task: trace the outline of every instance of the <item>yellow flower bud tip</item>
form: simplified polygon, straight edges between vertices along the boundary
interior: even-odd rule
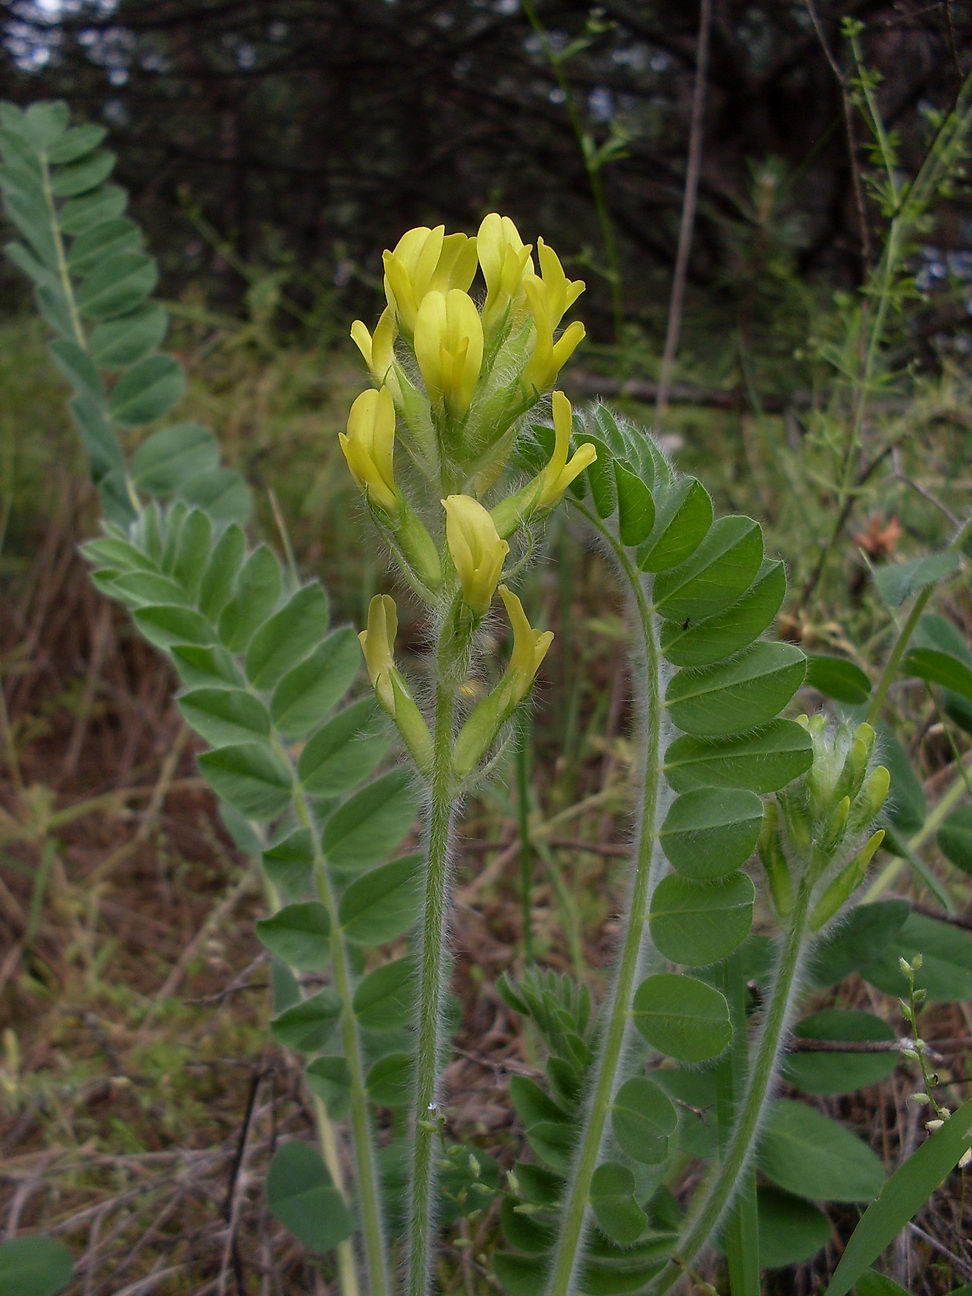
[[[525,276],[535,274],[531,255],[531,246],[524,244],[512,219],[491,212],[482,221],[476,240],[478,257],[487,288],[487,294],[483,309],[484,326],[489,328],[501,320],[510,304],[523,300],[523,281]]]
[[[448,497],[441,502],[446,511],[446,542],[459,579],[464,601],[477,613],[486,614],[501,574],[510,545],[499,537],[489,512],[477,501],[470,496],[457,494]]]
[[[538,237],[537,249],[544,289],[546,294],[553,325],[556,326],[570,307],[586,289],[585,281],[568,281],[558,255]]]
[[[524,380],[528,386],[538,391],[546,390],[555,382],[560,370],[586,335],[585,326],[578,321],[572,322],[555,342],[554,331],[557,322],[553,317],[553,311],[543,284],[539,277],[534,276],[524,279],[524,286],[529,302],[534,325],[535,336],[533,352],[524,372]]]
[[[383,707],[393,716],[395,709],[395,695],[388,673],[394,669],[394,646],[398,625],[396,604],[390,595],[376,595],[370,600],[367,629],[359,632],[358,636],[370,681]]]
[[[537,504],[538,508],[550,508],[559,501],[572,481],[596,459],[596,448],[590,443],[581,446],[568,461],[568,452],[572,426],[572,409],[569,401],[562,391],[554,391],[552,398],[552,409],[555,434],[555,446],[549,463],[540,475],[542,486]]]
[[[554,638],[553,631],[539,632],[531,627],[520,600],[507,586],[499,585],[498,591],[506,609],[513,630],[514,642],[507,673],[514,680],[514,696],[518,702],[525,697]]]
[[[394,516],[398,511],[399,502],[394,480],[395,409],[391,393],[384,385],[380,390],[371,390],[361,393],[352,405],[349,415],[346,434],[339,433],[340,445],[355,481],[367,493],[369,500]]]
[[[472,400],[481,371],[484,345],[482,321],[471,298],[463,290],[451,289],[445,293],[433,290],[426,293],[419,308],[415,326],[414,344],[417,361],[431,401],[441,397],[454,415],[461,416],[467,411]]]
[[[361,354],[375,382],[380,385],[387,382],[392,388],[392,395],[396,394],[397,381],[390,372],[394,363],[394,344],[397,330],[393,313],[387,306],[379,320],[372,335],[363,322],[357,319],[353,324],[351,330],[351,337]]]
[[[405,331],[410,334],[415,330],[419,307],[426,294],[431,291],[468,290],[476,269],[476,240],[461,233],[445,236],[443,224],[433,228],[417,227],[404,233],[393,251],[384,253],[385,289],[389,307]]]

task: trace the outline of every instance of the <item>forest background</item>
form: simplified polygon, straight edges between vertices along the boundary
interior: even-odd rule
[[[190,381],[186,416],[214,425],[225,455],[251,482],[264,535],[280,537],[332,590],[335,618],[361,623],[380,574],[348,521],[354,497],[336,448],[349,403],[362,384],[348,324],[378,317],[381,252],[415,224],[473,232],[488,210],[511,215],[528,242],[541,233],[587,287],[582,313],[589,337],[563,382],[574,401],[603,394],[667,437],[686,471],[702,464],[722,508],[760,507],[771,551],[786,558],[791,589],[784,631],[806,647],[856,659],[880,622],[868,566],[941,544],[969,481],[972,206],[961,181],[939,192],[903,248],[882,355],[863,392],[841,360],[846,324],[879,262],[894,212],[874,178],[889,164],[900,177],[917,174],[972,65],[972,7],[949,0],[607,1],[596,6],[532,0],[7,0],[0,13],[0,99],[66,99],[75,118],[106,125],[134,218],[146,229]],[[193,748],[158,660],[88,584],[75,546],[95,530],[97,511],[22,277],[0,264],[0,662],[4,682],[0,950],[4,1156],[14,1164],[4,1222],[83,1235],[85,1292],[148,1291],[151,1273],[233,1274],[239,1290],[266,1264],[273,1222],[253,1189],[226,1244],[225,1191],[242,1126],[270,1145],[272,1098],[291,1104],[277,1119],[297,1133],[306,1117],[297,1070],[265,1046],[260,951],[251,930],[261,905],[195,771]],[[491,1057],[522,1058],[516,1023],[487,987],[526,951],[553,967],[596,968],[610,962],[612,864],[624,852],[628,687],[618,666],[623,619],[603,561],[553,529],[550,560],[534,576],[558,638],[545,669],[532,771],[522,771],[536,842],[529,904],[517,883],[523,822],[513,776],[469,811],[459,869],[458,988],[465,1012],[450,1085],[461,1097],[452,1117],[497,1150],[513,1120],[479,1048],[491,1031]],[[832,479],[804,474],[806,455],[862,393],[868,403],[862,441],[890,421],[905,431],[840,509]],[[900,734],[928,795],[952,754],[910,694],[898,698]],[[917,1293],[947,1291],[972,1270],[938,1274],[911,1233],[899,1258]],[[843,1103],[841,1117],[888,1131],[905,1123],[906,1075],[877,1112]],[[932,1205],[923,1232],[960,1240],[965,1201]],[[969,640],[967,591],[947,611]],[[862,109],[863,68],[885,135]],[[810,1267],[778,1290],[815,1291]],[[968,913],[969,882],[957,871],[956,912]],[[841,27],[859,20],[859,65]],[[939,1034],[969,1035],[962,1018],[940,1022]],[[403,626],[403,642],[423,646],[419,622]]]

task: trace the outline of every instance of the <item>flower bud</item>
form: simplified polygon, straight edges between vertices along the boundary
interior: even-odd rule
[[[358,635],[370,679],[380,705],[394,721],[419,770],[426,775],[431,769],[433,749],[432,738],[424,717],[411,695],[403,678],[394,665],[394,643],[397,632],[397,610],[394,600],[389,595],[376,595],[369,604],[368,627]]]
[[[369,503],[375,504],[394,518],[400,506],[394,479],[395,410],[391,394],[387,387],[362,392],[353,403],[349,415],[346,434],[339,432],[339,441],[349,468],[359,487],[365,490]]]
[[[482,313],[484,332],[491,338],[502,332],[511,309],[523,303],[524,298],[523,280],[525,275],[534,275],[534,264],[530,255],[531,245],[524,245],[513,221],[509,218],[491,212],[483,219],[476,238],[477,254],[487,288],[487,294]]]
[[[465,415],[474,395],[482,367],[484,340],[482,321],[471,298],[462,290],[454,289],[446,293],[430,291],[422,299],[416,319],[414,343],[416,358],[430,398],[433,402],[441,398],[450,412],[458,419]]]
[[[476,270],[476,240],[461,234],[445,235],[443,225],[434,228],[418,227],[405,232],[393,251],[383,253],[385,276],[385,290],[389,308],[403,331],[409,339],[415,332],[420,305],[427,293],[435,291],[444,293],[454,289],[464,292],[469,288]]]

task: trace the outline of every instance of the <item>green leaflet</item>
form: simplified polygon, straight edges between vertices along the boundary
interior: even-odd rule
[[[272,1213],[305,1246],[318,1253],[328,1252],[350,1235],[354,1227],[353,1216],[336,1188],[319,1154],[307,1144],[292,1141],[279,1147],[271,1163],[266,1184],[267,1203]]]
[[[705,787],[688,792],[672,801],[660,833],[660,842],[670,862],[684,876],[702,880],[718,877],[737,869],[749,859],[756,847],[763,820],[763,805],[756,793],[736,788],[717,789]]]
[[[701,736],[721,736],[750,730],[773,719],[801,685],[806,671],[806,658],[799,648],[785,643],[758,642],[724,662],[678,673],[669,685],[666,700],[672,722],[684,732]]]

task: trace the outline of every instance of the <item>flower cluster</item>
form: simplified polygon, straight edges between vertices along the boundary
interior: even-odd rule
[[[498,731],[527,694],[553,635],[532,630],[517,596],[500,584],[514,533],[557,505],[573,479],[595,459],[595,447],[585,444],[571,455],[572,409],[563,391],[552,392],[555,445],[549,463],[517,490],[498,498],[496,489],[526,415],[544,398],[585,333],[583,323],[561,323],[586,285],[568,278],[556,253],[539,238],[535,249],[523,242],[512,220],[491,212],[473,237],[446,233],[443,226],[410,229],[383,258],[386,306],[372,333],[359,319],[350,331],[376,386],[355,399],[340,443],[350,471],[414,591],[449,624],[455,667],[462,670],[473,633],[499,591],[514,633],[510,664],[494,691],[473,710],[459,733],[454,763],[458,775],[468,774],[487,752]],[[360,637],[369,673],[381,705],[393,717],[420,769],[428,766],[430,743],[427,725],[392,659],[397,617],[394,602],[384,594],[371,602],[368,627]],[[479,270],[486,289],[475,298],[470,291]],[[399,446],[406,457],[395,466]]]
[[[813,763],[806,774],[783,790],[768,808],[759,847],[777,909],[785,914],[792,905],[793,893],[784,841],[792,845],[792,856],[809,862],[808,882],[814,887],[815,903],[811,915],[811,927],[817,931],[838,914],[864,880],[869,865],[886,833],[873,827],[891,788],[888,768],[875,762],[875,731],[868,723],[831,725],[823,714],[797,718],[810,734],[813,748]]]

